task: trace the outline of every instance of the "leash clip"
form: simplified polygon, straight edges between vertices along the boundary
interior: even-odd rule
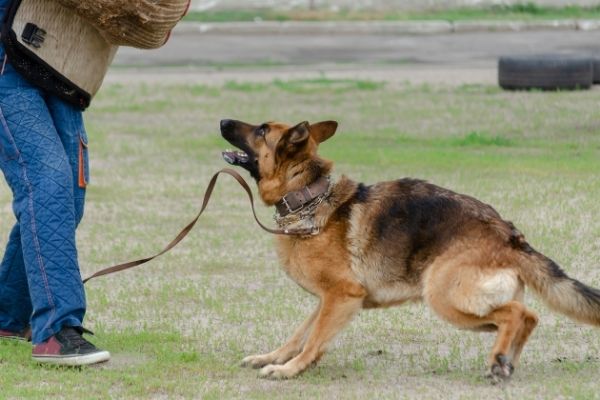
[[[24,42],[30,45],[35,48],[40,48],[45,39],[46,34],[45,30],[40,28],[36,25],[32,23],[27,23],[24,28],[21,37]]]

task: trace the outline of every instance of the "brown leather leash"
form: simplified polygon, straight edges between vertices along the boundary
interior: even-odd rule
[[[254,203],[254,198],[251,189],[244,179],[235,171],[229,168],[223,168],[213,175],[205,192],[201,208],[195,218],[183,228],[177,236],[161,251],[153,256],[112,266],[103,269],[95,273],[83,280],[83,283],[100,276],[106,275],[132,268],[146,263],[160,256],[169,251],[185,238],[192,229],[204,211],[208,204],[217,181],[218,176],[223,173],[232,176],[242,187],[247,193],[251,206],[254,219],[261,228],[269,233],[281,235],[311,235],[312,229],[293,229],[295,230],[273,229],[268,227],[261,223],[256,214]]]

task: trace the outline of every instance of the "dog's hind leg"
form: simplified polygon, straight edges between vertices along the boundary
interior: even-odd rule
[[[523,318],[523,323],[520,330],[516,336],[511,348],[510,355],[513,365],[517,365],[519,361],[520,355],[526,342],[533,331],[537,325],[538,321],[537,315],[530,310],[526,309],[525,308]]]
[[[436,313],[457,327],[476,330],[496,328],[497,337],[489,359],[489,375],[496,381],[509,378],[514,370],[514,365],[518,359],[525,343],[535,326],[538,318],[519,301],[522,297],[523,286],[515,272],[509,268],[480,267],[464,262],[473,259],[481,262],[481,258],[465,257],[461,259],[443,259],[431,266],[426,275],[424,293],[425,299]]]
[[[309,317],[298,327],[294,333],[285,344],[276,350],[266,354],[260,355],[253,355],[246,357],[242,360],[242,366],[250,366],[253,368],[260,368],[270,364],[284,364],[299,353],[300,353],[315,320],[322,305],[319,304]]]
[[[489,357],[490,375],[494,380],[505,379],[512,375],[514,367],[527,338],[532,331],[535,325],[531,324],[531,315],[534,315],[521,303],[516,301],[512,301],[494,310],[484,318],[491,321],[498,327],[498,331],[495,343]],[[517,360],[515,359],[515,355],[517,355]]]
[[[529,336],[537,324],[537,317],[521,303],[517,301],[511,301],[480,317],[462,312],[451,305],[446,305],[443,309],[433,306],[434,310],[444,318],[458,327],[476,330],[481,327],[496,327],[497,336],[488,360],[489,376],[495,381],[507,379],[511,376],[518,361],[522,350]]]
[[[311,331],[301,353],[283,365],[268,365],[261,369],[260,376],[280,379],[293,377],[303,371],[312,364],[318,361],[326,349],[327,345],[334,337],[352,318],[362,307],[364,295],[359,297],[346,295],[340,295],[336,293],[326,293],[322,300],[322,304]]]

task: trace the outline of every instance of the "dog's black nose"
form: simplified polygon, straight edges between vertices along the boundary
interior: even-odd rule
[[[234,121],[230,119],[224,119],[220,121],[220,128],[222,133],[228,133],[232,132],[235,127],[235,121]]]

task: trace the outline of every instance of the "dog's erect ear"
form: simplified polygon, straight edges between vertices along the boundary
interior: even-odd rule
[[[285,154],[289,152],[294,152],[302,146],[307,143],[309,136],[310,138],[309,123],[305,121],[297,125],[288,129],[282,136],[277,144],[276,149],[276,154],[277,156]]]
[[[310,126],[308,122],[304,121],[293,127],[289,129],[287,135],[286,133],[287,139],[286,137],[288,143],[296,145],[300,144],[306,141],[311,134],[310,130]]]
[[[322,121],[309,126],[311,136],[318,142],[316,143],[321,143],[327,140],[334,135],[337,129],[338,125],[337,121]]]

